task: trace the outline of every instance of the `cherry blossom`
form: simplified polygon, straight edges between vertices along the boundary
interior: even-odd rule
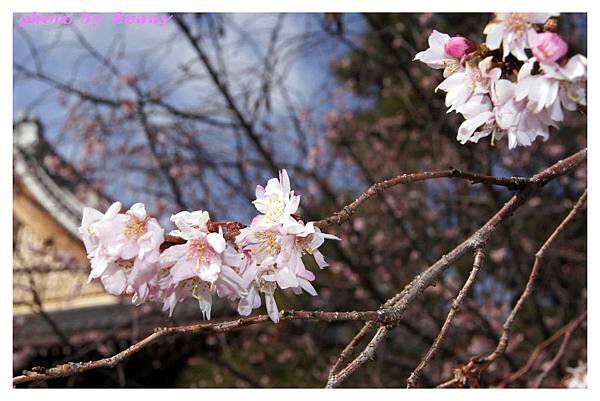
[[[243,249],[245,257],[242,276],[242,284],[247,290],[247,295],[240,300],[238,311],[241,315],[249,315],[252,309],[261,307],[260,294],[264,294],[267,311],[273,321],[278,322],[278,310],[274,295],[276,289],[292,289],[294,293],[300,294],[303,290],[314,296],[318,295],[310,282],[314,280],[315,276],[311,271],[307,270],[302,260],[302,256],[307,253],[313,255],[318,266],[322,268],[327,266],[323,256],[317,249],[322,245],[325,239],[339,239],[333,235],[321,233],[319,229],[310,221],[299,234],[290,234],[280,225],[264,226],[256,224],[242,230],[236,239],[239,248]]]
[[[119,213],[122,205],[118,202],[114,202],[104,214],[92,208],[85,208],[80,230],[92,267],[89,279],[100,278],[107,291],[115,295],[120,295],[130,286],[133,293],[143,292],[142,297],[146,296],[146,289],[145,282],[152,279],[158,268],[159,247],[164,238],[164,231],[156,220],[147,216],[144,205],[140,203],[135,204],[125,213]]]
[[[257,210],[263,214],[257,217],[256,223],[265,225],[282,224],[284,228],[290,232],[296,232],[302,228],[292,216],[297,211],[300,200],[300,196],[296,196],[290,187],[290,183],[287,171],[284,169],[279,172],[279,178],[273,178],[268,181],[265,188],[259,185],[256,187],[256,199],[253,203]]]
[[[512,82],[503,79],[495,82],[491,89],[491,101],[482,101],[481,103],[471,102],[462,111],[466,119],[460,126],[457,138],[462,144],[467,141],[476,142],[480,139],[491,134],[494,141],[507,135],[509,150],[519,146],[529,146],[538,137],[542,137],[545,141],[549,135],[549,126],[557,126],[546,111],[534,113],[528,109],[525,101],[516,101],[515,96],[516,85]]]
[[[484,32],[487,35],[486,42],[487,47],[491,50],[499,49],[502,44],[503,56],[503,60],[510,54],[514,55],[518,60],[525,61],[529,58],[525,52],[525,49],[531,48],[531,44],[534,40],[537,34],[533,24],[544,24],[549,18],[559,14],[545,13],[497,13],[493,21],[485,27]]]
[[[576,109],[578,105],[586,105],[587,69],[587,59],[579,54],[571,58],[563,68],[556,63],[539,65],[544,74],[531,75],[534,66],[535,58],[523,65],[519,71],[517,88],[515,94],[516,100],[527,99],[527,108],[537,114],[544,109],[548,110],[553,121],[562,121],[564,117],[561,105],[567,109],[572,111]]]
[[[452,55],[446,52],[446,46],[451,39],[449,35],[433,30],[428,39],[429,47],[427,50],[417,53],[413,60],[418,60],[426,64],[430,67],[436,69],[444,69],[443,76],[447,77],[457,71],[461,70],[460,58]]]
[[[227,244],[220,227],[218,233],[207,232],[206,223],[210,220],[207,212],[198,211],[193,213],[181,212],[171,218],[179,228],[180,237],[188,241],[184,244],[171,246],[160,255],[160,268],[169,268],[168,275],[160,282],[168,294],[164,306],[172,312],[176,304],[188,296],[198,299],[200,308],[205,318],[210,319],[212,303],[212,295],[215,291],[218,296],[236,298],[245,293],[241,283],[241,279],[234,269],[240,266],[241,260],[234,248]]]
[[[501,77],[501,70],[498,68],[492,68],[492,57],[487,57],[475,66],[468,65],[464,70],[454,73],[443,81],[436,89],[447,92],[445,104],[449,107],[448,112],[453,111],[462,107],[475,95],[489,93],[491,83]]]
[[[482,138],[490,136],[492,146],[499,139],[507,137],[509,149],[531,145],[537,138],[548,139],[551,127],[559,128],[557,123],[564,120],[563,108],[572,111],[587,104],[586,96],[587,86],[587,59],[582,55],[576,55],[564,62],[568,46],[555,32],[542,31],[548,18],[557,14],[500,13],[485,27],[486,45],[478,46],[461,37],[454,37],[434,31],[430,36],[430,48],[417,54],[415,58],[434,68],[444,68],[446,58],[454,58],[458,63],[458,68],[453,69],[451,74],[444,73],[444,79],[435,89],[446,92],[445,104],[448,108],[447,112],[457,111],[465,119],[458,128],[457,139],[462,145],[468,142],[477,143]],[[529,57],[525,49],[531,49],[533,56]],[[511,53],[519,60],[512,57],[506,60]]]
[[[278,178],[270,179],[265,188],[257,185],[255,206],[261,214],[255,216],[250,226],[240,230],[234,241],[227,241],[221,225],[210,225],[210,217],[207,211],[181,211],[170,218],[177,228],[169,233],[181,239],[185,243],[170,243],[161,253],[161,246],[164,242],[164,231],[156,219],[149,217],[143,204],[137,202],[126,213],[119,213],[122,205],[116,201],[104,214],[90,207],[84,210],[80,231],[91,265],[90,280],[99,277],[108,292],[115,295],[126,293],[133,294],[132,301],[136,306],[149,301],[162,302],[162,309],[172,315],[177,304],[190,297],[196,298],[204,319],[211,319],[213,295],[233,301],[239,299],[238,312],[245,316],[261,305],[261,294],[264,294],[267,311],[272,320],[278,322],[279,313],[274,294],[277,288],[290,289],[298,295],[304,291],[316,297],[316,291],[310,283],[316,276],[305,267],[302,257],[307,254],[312,255],[319,269],[328,266],[319,249],[326,239],[340,239],[332,235],[324,233],[311,222],[305,224],[296,214],[301,196],[294,195],[286,170],[280,170]],[[212,227],[219,227],[216,233]]]
[[[543,32],[536,35],[531,44],[531,49],[534,57],[541,63],[552,63],[563,57],[567,53],[568,47],[567,43],[557,34],[553,32]]]
[[[256,216],[249,227],[242,229],[235,239],[236,246],[243,254],[243,260],[239,269],[242,276],[242,285],[246,290],[246,295],[241,297],[237,311],[242,315],[249,315],[253,309],[261,306],[261,294],[264,294],[267,311],[273,321],[277,322],[279,318],[277,305],[274,295],[276,289],[290,289],[298,295],[304,291],[316,297],[316,289],[309,283],[315,279],[315,275],[307,269],[302,260],[305,254],[312,255],[320,269],[327,266],[324,257],[318,249],[326,239],[340,239],[332,235],[323,233],[311,222],[305,223],[290,216],[294,223],[287,223],[280,215],[279,211],[286,202],[279,202],[279,199],[290,199],[293,209],[297,208],[286,172],[282,169],[279,180],[271,179],[264,192],[260,186],[257,190],[257,209],[266,214]],[[265,218],[274,204],[278,207],[277,218]]]

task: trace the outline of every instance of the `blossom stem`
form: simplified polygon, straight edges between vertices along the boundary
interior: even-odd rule
[[[162,337],[180,334],[195,334],[208,332],[217,333],[227,332],[242,327],[268,322],[271,318],[267,315],[257,315],[229,321],[210,323],[201,323],[182,326],[158,328],[150,335],[126,349],[110,357],[88,362],[71,362],[50,368],[37,367],[24,371],[22,375],[13,378],[13,385],[29,382],[60,378],[69,376],[100,368],[113,368],[139,351],[153,344]],[[330,322],[339,321],[379,321],[384,318],[380,311],[363,311],[339,312],[281,310],[279,320],[297,320]]]

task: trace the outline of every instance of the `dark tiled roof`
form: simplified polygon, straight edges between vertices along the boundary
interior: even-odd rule
[[[29,118],[22,118],[13,125],[13,140],[14,172],[15,178],[19,178],[34,197],[58,222],[74,235],[78,237],[78,228],[81,221],[83,204],[105,210],[110,204],[110,200],[102,192],[95,188],[83,177],[78,174],[75,168],[62,158],[44,138],[43,127],[37,120]]]

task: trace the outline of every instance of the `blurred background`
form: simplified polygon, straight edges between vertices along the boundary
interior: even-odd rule
[[[108,13],[97,28],[80,24],[76,14],[72,25],[19,25],[20,14],[14,14],[14,257],[13,276],[14,374],[26,368],[108,357],[151,333],[154,328],[202,320],[195,300],[179,305],[170,319],[154,303],[132,308],[130,299],[107,295],[99,283],[86,284],[89,267],[77,233],[83,205],[103,210],[115,199],[127,206],[140,201],[168,228],[170,215],[181,210],[208,210],[214,220],[236,220],[247,224],[253,216],[254,188],[286,167],[296,192],[302,195],[301,214],[308,219],[319,219],[337,211],[374,182],[403,173],[455,167],[487,174],[528,176],[586,146],[586,113],[570,112],[560,130],[552,130],[550,140],[508,152],[506,141],[461,145],[455,140],[460,119],[446,112],[443,94],[434,92],[442,73],[412,59],[417,52],[425,49],[432,29],[481,42],[490,14],[179,14],[165,26],[113,25]],[[509,190],[444,179],[395,187],[363,205],[348,224],[328,230],[343,240],[326,244],[322,250],[331,266],[317,273],[317,297],[280,292],[276,302],[285,309],[371,310],[401,289],[410,279],[481,226],[512,194]],[[170,337],[134,355],[115,369],[102,369],[63,379],[24,385],[35,387],[323,387],[331,364],[362,323],[295,322],[258,325],[225,334]],[[471,294],[467,298],[441,348],[424,373],[419,385],[430,387],[452,378],[452,368],[494,349],[504,320],[525,285],[536,251],[587,185],[585,167],[575,173],[552,182],[497,231],[488,245],[488,256]],[[547,256],[532,296],[517,319],[507,354],[482,377],[482,387],[498,384],[524,365],[535,347],[586,310],[586,218],[582,215],[565,231]],[[344,384],[353,387],[402,387],[441,328],[450,304],[471,269],[472,255],[465,255],[445,273],[443,281],[426,291],[368,364]],[[572,376],[570,368],[586,364],[586,324],[575,330],[558,365],[541,385],[562,388]],[[586,53],[586,14],[561,14],[558,30],[570,45],[569,54]],[[508,386],[527,387],[557,352],[560,340],[544,350],[526,375]],[[213,310],[214,320],[236,318],[236,304],[217,300]]]

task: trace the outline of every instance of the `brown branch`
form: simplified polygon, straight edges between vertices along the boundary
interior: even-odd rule
[[[584,207],[587,197],[587,189],[586,189],[566,217],[556,228],[551,234],[535,255],[535,260],[530,275],[523,292],[503,325],[503,330],[497,346],[493,353],[485,358],[488,366],[500,357],[505,351],[507,347],[513,325],[517,315],[522,308],[524,303],[533,291],[533,285],[536,279],[540,267],[541,261],[546,251],[558,236],[574,218],[579,211]]]
[[[558,362],[563,356],[569,341],[574,331],[583,321],[587,315],[587,310],[579,316],[565,333],[559,349],[553,359],[545,366],[543,370],[536,378],[533,384],[532,388],[539,388],[545,378],[551,370],[555,367]]]
[[[108,367],[113,368],[136,353],[154,343],[159,339],[168,335],[185,334],[195,334],[205,332],[213,332],[218,333],[227,332],[238,328],[266,322],[270,320],[269,315],[258,315],[229,321],[211,323],[202,323],[173,327],[157,328],[154,333],[150,335],[126,349],[110,357],[88,362],[71,362],[50,368],[37,367],[25,372],[21,376],[13,377],[13,385],[29,382],[59,378],[65,377],[95,369]],[[382,311],[344,312],[303,311],[283,310],[280,313],[280,320],[298,320],[331,322],[336,321],[381,321],[385,318]]]
[[[385,316],[390,319],[386,322],[390,325],[397,325],[401,320],[405,311],[412,302],[423,293],[425,289],[433,284],[447,269],[453,263],[466,252],[482,246],[500,223],[509,217],[544,185],[549,181],[576,168],[586,159],[588,149],[584,149],[560,161],[530,178],[530,185],[526,186],[516,194],[486,223],[466,240],[441,258],[422,273],[418,275],[399,293],[388,300],[381,308],[386,311]],[[386,182],[393,182],[386,187],[378,189],[378,184],[373,186],[353,203],[331,218],[325,220],[326,225],[341,221],[346,221],[354,211],[353,207],[356,207],[378,191],[399,183],[412,182],[403,176],[399,176],[395,179]],[[327,387],[339,386],[344,379],[366,361],[362,354],[350,363],[352,370],[345,375],[339,375],[334,383],[328,382]],[[376,336],[385,337],[388,331],[380,329]],[[382,338],[378,338],[377,345],[381,342]],[[375,350],[370,350],[371,355]]]
[[[332,380],[332,378],[339,370],[339,369],[348,358],[351,355],[361,339],[373,329],[375,325],[373,322],[368,322],[352,339],[347,345],[341,353],[334,364],[331,368],[329,374],[329,379],[327,380]]]
[[[487,185],[494,185],[503,186],[515,190],[522,189],[533,182],[533,178],[515,177],[501,177],[489,176],[476,173],[462,171],[451,167],[450,169],[437,171],[403,174],[393,178],[379,182],[371,186],[368,190],[364,192],[353,202],[346,206],[341,210],[331,216],[316,222],[315,225],[322,228],[333,225],[340,225],[349,220],[352,215],[356,212],[357,208],[370,198],[380,193],[384,190],[398,185],[440,178],[455,178],[468,180],[474,183],[481,183]]]
[[[464,285],[455,299],[452,303],[450,310],[443,325],[434,342],[431,346],[418,365],[411,374],[407,381],[407,388],[414,387],[426,366],[440,346],[450,327],[454,316],[460,307],[463,301],[474,282],[485,258],[485,255],[483,249],[477,249],[472,269]]]
[[[580,324],[581,324],[587,315],[587,309],[579,316],[562,327],[541,343],[536,346],[536,347],[529,357],[527,361],[520,369],[513,373],[497,387],[502,388],[515,381],[518,380],[528,372],[533,366],[544,350],[568,332],[572,331]]]
[[[389,329],[385,326],[380,326],[375,335],[360,354],[351,362],[347,366],[337,373],[330,376],[327,383],[326,388],[334,388],[339,386],[343,380],[344,380],[366,362],[373,359],[375,352],[387,335]]]

